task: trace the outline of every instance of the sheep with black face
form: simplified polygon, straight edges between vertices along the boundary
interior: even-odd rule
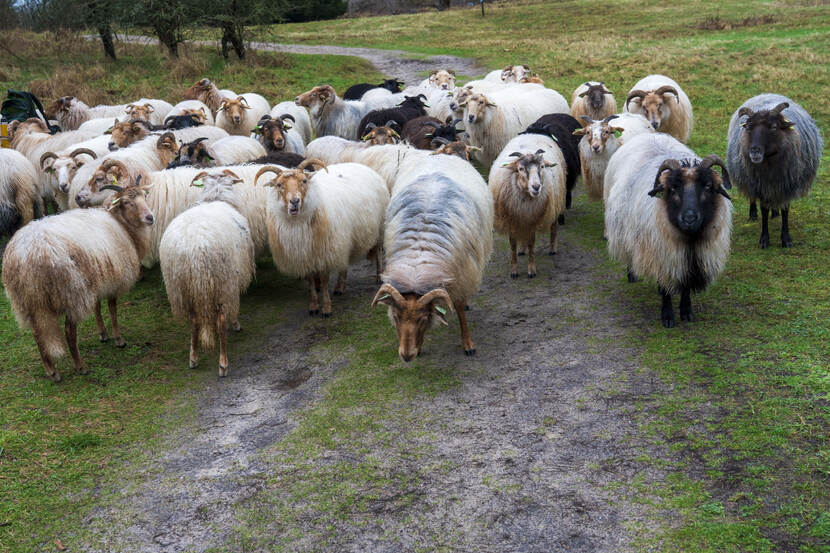
[[[816,176],[823,146],[821,134],[813,119],[801,106],[784,96],[773,94],[763,94],[747,100],[733,115],[729,123],[727,159],[729,171],[739,190],[751,200],[749,219],[757,220],[756,200],[760,200],[762,215],[762,230],[760,242],[762,248],[769,247],[768,215],[770,210],[781,209],[781,237],[782,247],[789,247],[793,245],[789,232],[789,204],[793,200],[807,195]]]
[[[616,101],[611,91],[605,86],[604,82],[591,82],[589,81],[579,86],[573,93],[571,105],[571,114],[574,118],[579,119],[583,116],[587,116],[598,121],[617,112],[617,106]]]
[[[623,145],[611,159],[606,174],[606,183],[611,182],[611,191],[606,201],[605,217],[609,251],[612,257],[628,266],[629,280],[633,282],[638,277],[650,277],[656,280],[662,300],[661,319],[664,326],[671,329],[675,324],[671,295],[680,293],[680,320],[693,321],[690,293],[705,289],[723,270],[730,251],[731,221],[731,207],[727,191],[731,186],[725,163],[715,154],[701,160],[690,149],[665,133],[639,134]],[[720,174],[713,170],[716,165],[722,169]]]
[[[284,114],[279,117],[275,118],[268,114],[264,114],[252,132],[253,136],[265,147],[266,152],[277,151],[293,152],[301,155],[305,155],[305,145],[302,137],[294,128],[295,119],[293,115],[289,114]]]

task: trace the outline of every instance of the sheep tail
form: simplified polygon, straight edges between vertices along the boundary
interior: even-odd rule
[[[35,311],[28,316],[29,321],[39,347],[43,349],[52,360],[56,360],[66,353],[65,339],[56,314],[45,311]]]
[[[213,349],[217,341],[217,322],[219,314],[224,311],[220,305],[206,307],[196,314],[195,318],[199,328],[199,343],[201,348],[208,349]]]

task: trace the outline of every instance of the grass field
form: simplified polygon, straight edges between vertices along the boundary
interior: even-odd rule
[[[666,331],[658,326],[656,295],[650,283],[626,285],[621,267],[608,263],[602,269],[620,273],[618,291],[634,317],[653,318],[647,332],[628,337],[639,350],[642,370],[655,373],[668,385],[658,409],[642,409],[641,432],[674,453],[670,459],[639,458],[640,467],[658,466],[669,474],[661,486],[645,488],[638,480],[617,483],[652,508],[658,532],[633,527],[636,549],[672,552],[772,552],[827,553],[830,545],[830,159],[826,153],[811,196],[794,204],[791,213],[792,250],[758,249],[759,224],[747,222],[747,201],[734,193],[733,251],[722,279],[693,302],[706,321]],[[490,68],[516,62],[529,63],[549,85],[566,95],[585,80],[604,80],[619,100],[637,79],[653,71],[670,75],[684,87],[694,106],[696,123],[690,146],[701,155],[724,152],[728,116],[748,97],[769,90],[787,95],[807,108],[828,138],[830,131],[830,12],[825,2],[613,2],[600,8],[592,1],[543,3],[488,5],[485,19],[473,10],[275,26],[258,32],[278,41],[405,49],[419,54],[449,53],[478,58]],[[186,332],[182,324],[172,321],[157,268],[126,297],[121,321],[129,344],[126,353],[96,342],[91,320],[81,327],[81,351],[93,374],[80,378],[63,363],[64,382],[57,386],[45,380],[31,333],[18,331],[4,295],[0,297],[0,398],[0,551],[30,551],[77,531],[74,514],[88,511],[96,501],[95,489],[117,480],[125,461],[151,454],[168,429],[193,421],[193,405],[187,392],[215,384],[212,370],[185,371]],[[288,501],[279,505],[282,521],[301,521],[298,504],[324,521],[353,517],[360,503],[348,491],[390,485],[369,464],[347,471],[313,462],[331,445],[333,429],[339,441],[360,441],[380,417],[407,426],[406,399],[455,386],[453,378],[438,371],[421,374],[411,368],[382,372],[396,363],[386,316],[377,313],[354,324],[344,320],[332,325],[330,347],[354,350],[350,362],[326,387],[319,401],[302,413],[299,428],[274,449],[289,456],[281,461],[303,474],[286,485]],[[13,50],[20,59],[2,55],[0,87],[31,88],[45,99],[77,91],[91,103],[123,101],[144,95],[175,100],[190,83],[205,75],[238,92],[253,89],[273,100],[287,98],[324,80],[340,90],[348,83],[378,78],[371,68],[352,58],[257,54],[248,63],[225,65],[216,53],[193,50],[178,62],[168,61],[153,48],[126,47],[118,64],[103,62],[96,46],[77,41],[57,42],[46,36],[20,35]],[[243,303],[245,338],[232,346],[238,351],[256,345],[262,331],[304,300],[295,284],[279,278],[267,263]],[[579,216],[562,237],[602,256],[601,207],[580,196],[575,201]],[[265,507],[241,513],[240,549],[255,548]],[[677,514],[669,520],[660,518],[667,508]],[[504,255],[503,242],[493,255]]]

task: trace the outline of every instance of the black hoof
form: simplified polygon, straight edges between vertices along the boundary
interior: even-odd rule
[[[511,272],[510,275],[511,278],[514,279],[518,278],[519,275],[518,272]]]
[[[681,311],[680,317],[682,321],[694,322],[694,317],[691,311],[686,313],[682,312]]]
[[[312,316],[319,314],[319,310],[309,310],[309,315]]]
[[[464,351],[465,355],[466,356],[470,357],[475,355],[476,351],[475,349],[469,349],[471,350],[466,350]]]
[[[117,343],[116,346],[117,347],[120,349],[122,349],[126,347],[127,346],[126,342],[121,342],[123,343]]]
[[[675,322],[674,318],[662,318],[662,323],[665,328],[674,328],[675,324]]]
[[[769,238],[767,237],[761,237],[760,242],[760,248],[765,249],[769,247]]]
[[[524,251],[518,251],[517,254],[517,256],[525,256],[526,254],[526,252]]]
[[[528,273],[528,275],[527,275],[529,279],[535,278],[537,275],[537,273],[533,272],[535,273]]]
[[[627,279],[629,283],[636,283],[638,280],[637,276],[632,273],[629,271],[627,274]]]
[[[558,217],[557,221],[559,225],[564,225],[565,223],[565,219],[564,214],[560,214]]]
[[[333,295],[338,296],[342,295],[345,293],[342,291],[334,290]]]
[[[793,243],[791,239],[787,238],[788,239],[782,239],[782,247],[785,248],[789,248],[793,247]]]
[[[103,334],[98,336],[100,337],[99,338],[100,342],[104,343],[108,341],[109,339],[109,337],[107,335]]]
[[[548,254],[550,256],[554,256],[558,253],[554,251],[549,251]]]
[[[322,313],[322,317],[324,318],[328,318],[332,316],[332,313],[330,312],[328,313]]]

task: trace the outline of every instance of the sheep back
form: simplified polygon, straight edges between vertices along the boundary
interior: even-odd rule
[[[17,151],[3,148],[0,152],[0,236],[12,234],[16,230],[44,214],[43,202],[37,182],[37,173],[31,162],[24,156]]]
[[[293,130],[296,130],[301,137],[304,145],[308,145],[312,138],[312,125],[308,112],[305,108],[298,106],[292,101],[285,101],[277,104],[269,112],[272,118],[277,119],[284,114],[290,114],[294,119],[294,125]]]
[[[629,92],[639,89],[645,91],[655,90],[666,85],[673,86],[678,92],[678,101],[670,106],[671,114],[668,121],[661,122],[659,132],[669,134],[684,144],[688,141],[693,129],[694,122],[692,105],[685,92],[676,81],[664,75],[654,74],[643,78],[634,85]],[[624,112],[641,113],[641,108],[635,104],[635,111],[630,110],[632,103],[624,107]]]
[[[756,96],[743,103],[740,107],[748,107],[754,111],[769,110],[783,102],[790,103],[781,113],[796,125],[789,139],[780,143],[781,147],[773,162],[764,161],[755,165],[748,158],[748,145],[744,142],[748,136],[741,124],[747,120],[746,116],[738,116],[739,108],[731,117],[728,129],[727,163],[730,177],[740,191],[750,199],[760,199],[762,204],[774,209],[786,208],[791,200],[807,195],[816,176],[823,147],[821,134],[814,121],[802,106],[785,96],[767,93]]]
[[[228,321],[238,320],[240,296],[248,287],[255,273],[254,246],[247,220],[233,207],[225,202],[216,201],[195,205],[176,217],[165,230],[159,246],[159,260],[166,290],[173,314],[176,318],[187,321],[194,319],[200,330],[200,342],[203,347],[210,348],[214,346],[217,330],[216,326],[219,313],[224,314]]]

